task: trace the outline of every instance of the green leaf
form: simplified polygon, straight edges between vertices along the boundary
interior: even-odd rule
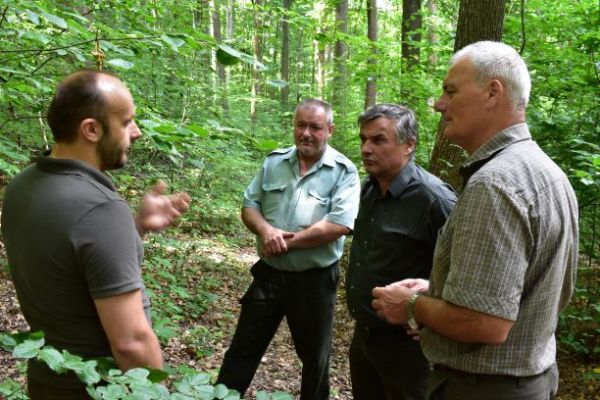
[[[217,384],[214,388],[214,397],[221,399],[225,398],[229,393],[229,390],[225,385],[221,384]]]
[[[278,88],[282,88],[288,86],[288,82],[283,80],[267,80],[266,83],[271,86]]]
[[[32,11],[28,10],[27,11],[26,10],[27,16],[31,23],[32,23],[35,25],[39,25],[40,23],[40,19],[38,14]]]
[[[142,380],[146,380],[150,373],[147,369],[143,368],[135,368],[129,370],[125,373],[125,377],[126,376]]]
[[[66,30],[68,26],[67,25],[66,21],[64,19],[53,14],[47,13],[43,13],[44,18],[50,23],[58,27],[59,28]]]
[[[64,362],[64,358],[62,354],[57,350],[52,347],[48,346],[39,351],[38,358],[43,361],[47,364],[49,368],[58,373],[62,373],[66,371],[62,366]]]
[[[161,39],[171,47],[173,51],[178,52],[178,48],[185,44],[185,42],[183,39],[166,35],[161,35]]]
[[[205,128],[201,126],[192,124],[186,126],[186,128],[195,134],[200,137],[205,138],[209,136],[209,131]]]
[[[269,396],[267,392],[263,391],[258,391],[256,394],[256,400],[269,400]]]
[[[91,360],[85,362],[83,367],[77,374],[78,378],[88,385],[96,384],[101,381],[101,377],[96,370],[96,361]]]
[[[147,378],[150,381],[154,383],[158,383],[163,381],[169,377],[170,375],[168,372],[160,369],[148,368],[149,374]]]
[[[226,45],[219,45],[219,48],[217,50],[216,55],[218,62],[222,64],[227,66],[234,65],[240,62],[240,53]]]
[[[11,335],[2,333],[0,335],[0,346],[4,348],[6,350],[11,351],[17,346],[17,342]]]
[[[32,340],[26,340],[22,343],[16,346],[13,351],[13,356],[16,358],[24,358],[29,359],[37,356],[41,348],[44,345],[45,341],[42,337],[42,339]]]
[[[265,139],[267,140],[262,140],[258,142],[258,146],[257,144],[258,149],[266,151],[271,151],[276,149],[279,147],[277,141],[270,139]]]
[[[111,65],[118,68],[127,69],[131,69],[134,65],[134,64],[128,61],[121,59],[112,59],[107,61],[107,64]]]
[[[272,400],[294,400],[292,395],[286,392],[278,391],[272,393]]]

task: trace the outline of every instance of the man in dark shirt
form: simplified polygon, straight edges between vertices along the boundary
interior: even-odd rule
[[[373,287],[385,285],[410,276],[427,278],[430,273],[438,229],[442,227],[456,200],[456,195],[450,187],[415,164],[413,160],[418,138],[417,123],[413,111],[400,105],[382,104],[368,109],[359,118],[362,160],[369,176],[363,185],[360,206],[350,253],[350,263],[346,284],[348,309],[356,321],[356,325],[350,351],[350,361],[353,396],[355,400],[385,399],[390,400],[409,400],[424,399],[429,367],[417,341],[413,340],[403,327],[395,326],[378,317],[371,305]]]
[[[118,367],[123,371],[140,366],[162,368],[162,356],[158,340],[151,328],[149,302],[141,276],[141,266],[143,258],[142,234],[171,226],[189,206],[190,197],[184,193],[161,195],[167,185],[160,183],[142,199],[137,217],[133,216],[127,203],[120,197],[105,171],[123,167],[127,163],[130,145],[142,135],[135,122],[135,107],[131,93],[122,81],[107,73],[95,71],[80,71],[68,76],[58,87],[48,111],[48,120],[55,142],[50,155],[41,158],[16,176],[7,187],[3,203],[1,227],[11,273],[22,312],[33,331],[44,331],[46,344],[86,357],[113,356]],[[29,397],[33,400],[62,399],[90,399],[85,387],[73,373],[57,374],[44,363],[30,358],[27,372]]]

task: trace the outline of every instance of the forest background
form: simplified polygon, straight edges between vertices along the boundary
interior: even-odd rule
[[[330,143],[361,166],[356,119],[366,106],[383,102],[404,104],[415,110],[421,129],[416,161],[458,187],[454,173],[463,153],[438,137],[439,116],[432,109],[453,50],[475,39],[499,39],[519,50],[529,66],[534,84],[527,117],[534,139],[568,175],[579,199],[581,232],[579,274],[574,300],[560,318],[558,331],[561,372],[570,380],[565,383],[561,399],[598,398],[600,375],[600,191],[600,59],[600,4],[595,0],[343,0],[126,0],[96,1],[0,0],[0,187],[53,142],[44,116],[57,82],[77,68],[101,68],[118,74],[129,85],[137,106],[137,120],[143,132],[125,169],[110,173],[121,194],[133,204],[156,179],[166,180],[173,190],[187,190],[193,197],[192,208],[176,230],[152,236],[146,240],[145,280],[154,298],[155,329],[173,361],[208,370],[196,383],[210,392],[210,381],[230,337],[236,314],[235,303],[247,283],[252,241],[238,217],[241,194],[269,150],[292,144],[291,121],[296,103],[312,96],[329,101],[334,107],[336,129]],[[7,262],[1,245],[0,283],[0,333],[0,344],[12,351],[19,341],[8,335],[27,329],[16,307],[9,279]],[[5,350],[3,361],[10,364],[0,377],[0,397],[26,398],[21,389],[24,364]],[[339,291],[338,338],[342,346],[351,334],[341,328],[351,322],[345,311],[343,281]],[[333,397],[346,399],[349,387],[343,360],[331,374],[346,375],[335,384]],[[297,390],[298,361],[291,361],[294,377],[282,386],[289,394]],[[267,380],[254,389],[277,389],[277,384]],[[212,388],[215,398],[225,398],[228,392]],[[180,365],[176,373],[189,377],[191,372]],[[255,396],[281,396],[254,390]]]

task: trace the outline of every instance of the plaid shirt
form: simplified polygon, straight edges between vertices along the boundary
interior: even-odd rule
[[[531,138],[526,124],[517,124],[498,133],[471,156],[466,164],[472,164],[502,150],[472,176],[444,227],[440,231],[434,256],[434,264],[430,281],[430,295],[459,306],[515,322],[506,341],[500,345],[489,345],[478,343],[459,343],[426,328],[421,333],[422,350],[431,362],[471,373],[528,376],[543,372],[555,362],[556,350],[555,331],[559,313],[567,303],[575,286],[578,245],[578,208],[573,190],[565,174],[545,154]]]

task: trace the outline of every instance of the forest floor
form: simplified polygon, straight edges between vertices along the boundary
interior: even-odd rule
[[[201,264],[197,266],[199,279],[216,279],[217,284],[212,290],[218,297],[214,304],[205,312],[199,321],[189,321],[181,326],[182,334],[169,340],[163,347],[166,362],[170,365],[186,365],[210,373],[215,377],[234,330],[240,306],[237,300],[241,297],[250,280],[249,269],[256,257],[253,249],[245,248],[227,249],[216,243],[203,248],[204,256],[212,258],[211,266],[204,269]],[[282,324],[263,359],[245,399],[254,399],[258,390],[276,391],[281,390],[292,393],[298,398],[301,365],[294,351],[293,345],[286,323]],[[335,330],[331,368],[331,399],[348,400],[352,399],[347,355],[353,327],[353,323],[346,309],[343,286],[339,289],[336,310]],[[583,375],[593,367],[574,357],[559,356],[560,384],[558,400],[600,400],[600,380],[585,380]],[[27,326],[19,310],[14,291],[7,272],[0,271],[0,332],[11,332],[27,330]],[[0,382],[9,377],[23,383],[24,364],[16,362],[8,353],[0,350]],[[201,345],[188,337],[200,327],[206,328]]]

